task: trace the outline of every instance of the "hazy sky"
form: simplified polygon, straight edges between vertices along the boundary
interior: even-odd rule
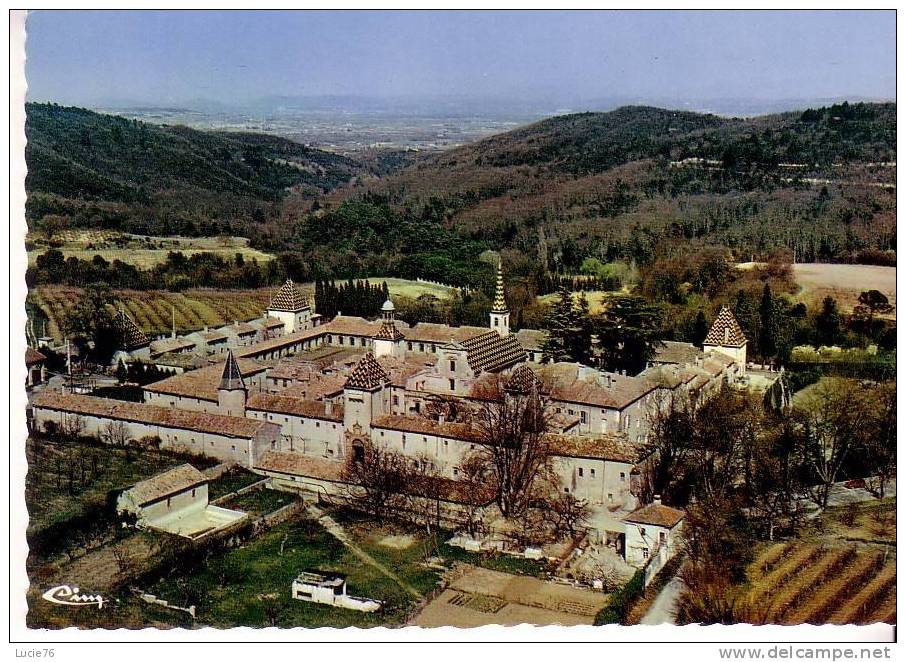
[[[432,11],[410,12],[172,12],[38,11],[28,14],[27,67],[28,98],[89,105],[114,98],[161,104],[201,98],[225,101],[245,100],[268,95],[458,95],[563,100],[609,97],[670,98],[741,98],[778,99],[853,96],[891,99],[895,97],[895,15],[894,11],[838,12],[528,12]]]

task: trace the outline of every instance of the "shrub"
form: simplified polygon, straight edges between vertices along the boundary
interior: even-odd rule
[[[645,589],[644,582],[644,569],[639,569],[623,587],[611,595],[609,602],[595,617],[594,625],[618,624],[627,624],[627,620],[631,607],[643,594]]]

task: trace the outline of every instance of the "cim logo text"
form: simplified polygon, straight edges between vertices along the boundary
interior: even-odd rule
[[[97,605],[98,609],[101,609],[105,601],[100,595],[95,595],[81,594],[79,587],[71,587],[67,585],[61,585],[49,589],[42,594],[43,599],[56,604],[70,606]]]

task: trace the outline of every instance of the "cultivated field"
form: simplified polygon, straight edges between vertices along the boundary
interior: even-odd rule
[[[201,288],[186,290],[182,292],[121,290],[113,291],[118,305],[122,305],[132,320],[151,336],[168,333],[171,327],[171,319],[174,309],[177,331],[182,333],[201,329],[205,326],[216,327],[236,321],[246,321],[262,316],[275,290],[271,288],[245,290],[223,290]],[[81,294],[81,288],[67,286],[42,286],[29,292],[29,300],[41,308],[48,320],[47,332],[58,341],[62,340],[62,324],[66,312],[78,299]]]
[[[386,278],[377,276],[362,280],[368,280],[373,284],[378,284],[386,282],[392,296],[403,296],[414,298],[424,294],[430,294],[440,298],[447,298],[455,288],[437,284],[398,278]],[[337,285],[347,282],[342,280],[336,280]]]
[[[168,333],[171,328],[171,307],[175,309],[175,322],[178,333],[183,333],[201,329],[205,326],[216,327],[236,321],[247,321],[263,315],[277,287],[253,289],[226,289],[196,288],[177,293],[160,290],[115,290],[114,294],[118,305],[123,305],[126,312],[150,337]],[[78,299],[82,290],[78,287],[59,285],[47,285],[30,290],[27,303],[39,307],[47,319],[47,334],[62,342],[62,325],[65,313]],[[427,293],[443,298],[449,295],[453,288],[403,279],[377,277],[369,280],[373,283],[387,282],[391,294],[415,297]],[[314,283],[304,283],[299,285],[307,297],[314,297]],[[37,335],[42,332],[40,321],[36,321],[35,328]]]
[[[817,520],[805,541],[778,543],[767,546],[749,568],[750,588],[745,596],[751,605],[753,621],[790,625],[807,623],[818,624],[864,624],[878,622],[894,623],[896,618],[895,498],[847,508],[843,507],[829,509]]]
[[[516,576],[473,566],[463,566],[458,577],[452,581],[449,587],[423,608],[409,624],[424,627],[477,627],[490,624],[511,625],[526,623],[537,625],[593,625],[595,615],[609,601],[606,594],[543,581],[534,577]]]
[[[163,237],[135,235],[106,230],[66,230],[55,234],[51,243],[42,233],[31,233],[27,236],[29,265],[34,264],[37,255],[52,247],[61,251],[66,258],[72,256],[89,261],[97,254],[112,263],[116,259],[143,269],[148,269],[165,261],[169,251],[179,251],[188,256],[202,252],[214,253],[232,259],[238,253],[242,254],[244,259],[265,262],[273,259],[273,255],[248,247],[249,239],[242,237]]]
[[[858,297],[861,292],[873,289],[879,290],[889,298],[891,304],[896,306],[896,267],[838,264],[797,264],[793,266],[796,281],[800,286],[799,298],[812,307],[820,306],[822,300],[828,295],[835,298],[843,311],[850,312],[854,306],[858,304]],[[895,318],[895,311],[889,317]]]

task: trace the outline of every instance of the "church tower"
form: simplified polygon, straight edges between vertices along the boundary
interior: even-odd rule
[[[510,334],[510,314],[508,310],[505,298],[502,265],[502,261],[498,261],[495,296],[493,305],[490,315],[490,327],[504,337]]]
[[[312,312],[310,303],[301,290],[290,278],[284,284],[273,297],[267,309],[266,316],[283,320],[285,333],[292,333],[312,328]]]
[[[403,342],[404,337],[395,324],[395,306],[389,298],[382,306],[382,324],[380,330],[373,338],[373,349],[375,357],[390,356],[401,356],[403,353]]]
[[[245,385],[237,362],[231,350],[229,349],[218,391],[218,408],[222,414],[231,416],[244,417],[247,399],[247,389]]]
[[[728,306],[723,305],[716,319],[703,342],[703,351],[707,353],[716,351],[729,357],[735,361],[739,367],[740,374],[745,374],[746,366],[746,352],[747,340],[742,329],[733,313]]]

